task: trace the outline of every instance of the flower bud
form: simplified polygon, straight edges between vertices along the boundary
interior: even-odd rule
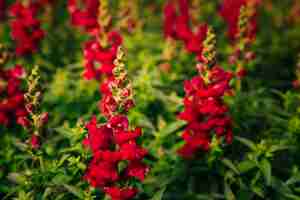
[[[32,103],[30,103],[25,106],[25,107],[27,111],[27,112],[32,113],[34,109],[34,107]]]
[[[300,87],[300,85],[299,80],[294,80],[292,83],[292,84],[295,89],[299,89]]]
[[[249,61],[247,62],[254,60],[255,58],[255,53],[250,51],[249,51],[245,53],[245,57],[246,61]]]
[[[230,55],[232,56],[229,56],[228,60],[229,64],[234,65],[237,61],[237,57],[234,55]]]
[[[42,125],[44,125],[48,122],[49,118],[49,116],[48,112],[45,112],[41,114],[40,119]]]
[[[131,99],[130,99],[125,102],[123,107],[126,112],[128,112],[133,106],[134,108],[134,104],[135,105],[133,100]]]
[[[242,78],[246,76],[247,74],[247,70],[245,68],[241,68],[237,73],[238,74],[236,74],[238,78]]]
[[[32,134],[30,142],[31,146],[31,148],[36,150],[40,148],[40,143],[39,136],[35,135],[37,134]]]
[[[30,125],[30,120],[29,122],[28,118],[24,117],[18,117],[17,121],[17,125],[18,124],[24,127],[24,128],[28,128]]]

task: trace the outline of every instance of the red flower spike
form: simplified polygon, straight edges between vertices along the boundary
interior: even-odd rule
[[[89,33],[92,33],[99,28],[98,25],[97,19],[99,3],[99,0],[88,0],[84,1],[80,0],[68,0],[68,4],[67,7],[69,12],[71,16],[71,20],[73,25],[82,28]],[[83,9],[79,8],[79,4],[83,4]]]
[[[171,37],[171,38],[175,37],[175,28],[174,26],[177,15],[176,12],[176,7],[172,1],[168,1],[165,6],[164,9],[164,33],[165,37]]]
[[[11,35],[12,39],[16,42],[16,56],[22,56],[28,54],[35,53],[38,49],[38,45],[40,41],[44,37],[45,33],[40,27],[40,21],[36,17],[39,7],[39,3],[31,2],[31,0],[28,6],[23,5],[19,2],[12,4],[9,10],[11,16],[15,17],[10,23],[11,31]]]
[[[196,76],[191,80],[185,82],[185,87],[186,96],[184,99],[184,111],[177,116],[188,123],[182,135],[182,138],[185,142],[184,146],[179,149],[178,152],[183,158],[193,158],[197,152],[202,151],[206,152],[210,150],[210,144],[214,134],[218,137],[225,137],[227,144],[231,143],[233,137],[232,132],[232,125],[231,118],[227,115],[228,110],[227,106],[223,103],[222,98],[230,89],[229,83],[232,77],[231,73],[226,72],[218,66],[215,66],[211,69],[209,69],[201,68],[202,74],[208,74],[208,80],[205,81],[203,76]]]
[[[220,11],[219,12],[221,16],[224,19],[228,26],[228,35],[231,40],[235,40],[239,33],[239,29],[238,25],[239,21],[240,13],[242,6],[250,5],[251,3],[251,6],[257,6],[262,2],[259,0],[223,0]],[[248,27],[247,36],[245,37],[252,39],[255,37],[257,29],[256,14],[255,12],[250,19]]]
[[[6,126],[10,123],[14,121],[18,124],[27,127],[26,117],[28,114],[25,108],[24,95],[23,91],[21,89],[21,79],[25,73],[25,71],[22,66],[16,65],[15,67],[5,70],[4,69],[0,70],[0,78],[1,96],[3,97],[0,101],[0,124]]]
[[[202,51],[202,43],[206,36],[207,30],[207,25],[200,25],[195,33],[190,26],[189,4],[187,0],[180,0],[178,5],[171,1],[167,2],[164,8],[164,34],[167,39],[169,37],[175,40],[180,40],[184,42],[186,51],[194,54],[200,59]],[[178,7],[179,12],[176,12],[176,7]]]
[[[126,114],[129,109],[134,106],[132,96],[132,87],[127,78],[127,74],[122,61],[123,52],[115,50],[121,41],[114,33],[111,40],[112,44],[111,49],[107,49],[103,50],[98,43],[92,42],[87,45],[88,50],[85,54],[86,58],[93,60],[100,56],[104,64],[114,63],[116,65],[111,77],[100,86],[100,90],[103,95],[99,105],[100,110],[106,118],[107,122],[103,124],[98,124],[95,116],[86,126],[88,130],[88,135],[83,141],[83,145],[89,148],[92,152],[92,159],[85,174],[84,179],[93,186],[101,189],[114,200],[128,200],[133,198],[139,190],[130,187],[122,188],[119,187],[119,182],[125,182],[133,178],[138,180],[143,181],[150,168],[143,162],[144,157],[148,154],[147,150],[138,145],[136,141],[142,134],[142,130],[138,128],[129,131],[129,122]],[[125,165],[121,172],[119,169],[120,163]],[[110,54],[105,50],[112,51],[116,51],[114,54]],[[122,98],[118,98],[115,93],[121,94]],[[117,57],[115,61],[112,60]]]
[[[112,32],[108,33],[108,37],[110,44],[109,43],[110,46],[106,48],[103,47],[102,48],[97,39],[89,41],[85,44],[84,51],[85,65],[85,69],[84,76],[87,79],[98,79],[102,76],[99,76],[103,74],[109,77],[111,77],[114,66],[113,62],[116,57],[117,50],[120,45],[122,42],[122,38],[118,32]]]

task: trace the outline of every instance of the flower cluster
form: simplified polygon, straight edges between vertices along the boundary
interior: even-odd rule
[[[37,51],[39,42],[44,37],[45,33],[40,26],[40,22],[37,18],[38,11],[41,5],[39,2],[31,1],[30,0],[28,4],[24,5],[18,1],[12,5],[9,10],[10,15],[15,18],[10,22],[12,40],[13,39],[16,43],[16,56],[22,56],[29,53],[33,53]]]
[[[233,46],[231,55],[229,58],[229,63],[236,66],[235,72],[237,77],[236,86],[237,91],[241,90],[241,79],[246,76],[247,72],[247,65],[255,59],[255,53],[250,50],[250,46],[254,41],[256,36],[257,28],[257,8],[261,1],[262,0],[224,0],[220,10],[220,14],[228,24],[228,34],[229,38],[233,41]]]
[[[71,16],[72,25],[83,28],[85,30],[89,33],[95,33],[96,30],[97,32],[98,27],[98,23],[97,18],[98,14],[99,0],[84,0],[86,1],[78,0],[68,0],[68,10]],[[79,4],[80,5],[85,8],[80,8]]]
[[[26,117],[28,114],[25,108],[24,99],[24,94],[21,88],[22,80],[25,74],[25,71],[23,67],[19,65],[17,65],[12,68],[6,70],[2,69],[0,71],[0,98],[1,96],[0,103],[0,124],[7,126],[10,123],[14,120],[16,120],[19,124],[23,117]]]
[[[223,101],[223,97],[226,93],[231,91],[229,83],[232,78],[232,74],[223,70],[222,68],[215,63],[215,37],[211,29],[208,29],[207,37],[203,44],[203,48],[202,63],[197,65],[200,74],[190,80],[185,82],[184,87],[186,95],[184,99],[184,111],[179,114],[179,118],[187,122],[187,125],[182,136],[182,137],[185,142],[184,146],[179,149],[178,153],[185,158],[191,158],[200,150],[206,151],[210,150],[212,139],[215,138],[219,141],[223,138],[225,138],[226,143],[230,144],[233,138],[232,127],[232,121],[228,114],[228,108]]]
[[[27,79],[28,90],[24,96],[25,98],[25,106],[27,113],[28,111],[28,116],[24,116],[24,117],[20,119],[20,124],[25,128],[32,133],[30,141],[31,147],[33,149],[38,149],[40,146],[40,137],[42,129],[44,126],[48,121],[48,113],[46,112],[40,112],[39,107],[40,102],[41,100],[41,96],[42,96],[39,82],[40,78],[39,72],[39,68],[40,67],[36,66],[32,69],[32,71],[30,75]]]
[[[125,200],[133,198],[137,194],[138,190],[136,188],[128,186],[128,184],[122,187],[120,184],[125,182],[133,178],[140,181],[144,180],[145,176],[149,169],[147,165],[143,163],[143,159],[147,154],[147,150],[139,146],[136,140],[142,133],[140,128],[136,128],[133,130],[129,130],[129,123],[126,114],[129,108],[133,106],[132,93],[132,88],[129,80],[128,80],[124,64],[121,62],[123,55],[122,51],[119,48],[116,60],[115,62],[116,66],[114,70],[114,77],[103,85],[102,89],[105,93],[100,103],[102,112],[108,121],[103,124],[98,124],[95,116],[87,125],[88,135],[83,142],[83,144],[91,149],[93,156],[85,175],[84,178],[93,186],[101,189],[114,200]]]
[[[113,62],[116,57],[117,50],[121,43],[122,43],[122,39],[121,35],[117,32],[111,31],[113,32],[108,33],[108,39],[109,47],[104,47],[98,40],[94,39],[91,40],[87,42],[86,43],[84,47],[84,57],[85,61],[84,65],[85,69],[83,73],[84,78],[89,80],[92,79],[99,79],[101,76],[101,74],[105,74],[111,77],[114,66]]]
[[[224,19],[228,25],[228,36],[233,40],[237,39],[240,35],[243,30],[241,29],[246,29],[244,34],[246,38],[253,39],[255,38],[257,29],[257,21],[256,17],[257,17],[256,9],[255,9],[261,2],[261,0],[224,0],[221,6],[220,13],[220,14]],[[243,27],[239,26],[241,25],[241,17],[242,13],[244,8],[246,8],[244,15],[246,15],[247,18]]]
[[[84,54],[84,65],[85,69],[83,73],[83,77],[88,80],[93,79],[99,79],[103,73],[109,77],[112,75],[112,71],[114,67],[113,62],[116,57],[117,50],[122,42],[122,36],[117,32],[111,30],[111,17],[108,9],[109,1],[105,0],[91,0],[80,2],[84,5],[85,9],[80,9],[77,0],[68,0],[68,9],[71,15],[73,25],[81,27],[85,29],[93,38],[85,43],[83,48]]]
[[[171,38],[177,40],[183,41],[185,45],[185,48],[188,52],[196,54],[198,58],[202,53],[202,43],[206,36],[207,29],[207,25],[202,25],[204,24],[198,26],[195,31],[191,28],[190,25],[189,5],[187,0],[179,0],[179,5],[177,10],[177,5],[172,1],[167,2],[164,8],[164,34],[166,38]]]
[[[5,18],[6,12],[5,14],[6,10],[6,1],[4,0],[0,0],[0,21],[1,21]]]
[[[232,132],[231,128],[232,124],[231,119],[227,114],[228,110],[227,106],[223,104],[222,98],[226,92],[230,91],[229,82],[232,77],[230,73],[226,72],[219,66],[215,66],[211,69],[207,69],[203,70],[201,76],[194,77],[191,81],[186,81],[184,87],[186,95],[184,99],[184,103],[185,109],[179,116],[180,119],[187,121],[188,124],[182,136],[185,141],[185,145],[178,152],[184,157],[192,157],[197,151],[201,150],[208,151],[210,148],[210,144],[213,133],[220,139],[223,135],[225,138],[227,143],[231,143],[232,139]]]

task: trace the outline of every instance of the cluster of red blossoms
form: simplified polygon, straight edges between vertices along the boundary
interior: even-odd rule
[[[232,121],[230,117],[227,113],[229,108],[223,103],[223,97],[226,92],[230,92],[231,89],[229,83],[232,77],[231,73],[225,71],[218,66],[214,66],[212,69],[203,68],[200,70],[201,76],[197,76],[188,81],[185,82],[184,87],[186,95],[184,99],[184,111],[179,116],[180,119],[187,121],[187,125],[182,136],[185,141],[185,145],[179,150],[179,154],[187,158],[193,157],[198,150],[208,151],[210,148],[210,143],[214,134],[219,139],[224,136],[226,143],[230,144],[233,138],[232,127]]]
[[[102,47],[102,46],[97,39],[93,39],[87,42],[84,47],[84,52],[85,64],[84,62],[85,69],[83,73],[84,78],[89,80],[92,79],[99,79],[103,73],[109,77],[112,75],[112,71],[114,67],[114,66],[113,62],[116,57],[117,50],[119,46],[120,46],[122,42],[122,38],[120,34],[117,32],[113,31],[109,33],[108,32],[108,37],[109,47]]]
[[[84,65],[85,69],[83,73],[84,78],[88,80],[93,79],[99,79],[103,73],[109,77],[113,74],[112,73],[114,66],[113,62],[116,57],[117,49],[121,45],[122,41],[122,37],[118,32],[109,30],[111,23],[111,19],[105,6],[107,2],[96,0],[90,0],[81,2],[84,8],[80,8],[77,0],[68,0],[68,9],[70,13],[73,26],[74,25],[80,27],[87,31],[90,35],[95,36],[91,40],[85,43],[84,48]],[[102,40],[105,40],[105,44],[101,43]]]
[[[45,33],[40,26],[40,22],[37,18],[37,16],[39,9],[43,4],[44,1],[36,2],[31,0],[26,6],[18,1],[12,5],[9,10],[9,14],[14,18],[10,23],[12,39],[16,41],[16,55],[19,56],[36,52],[38,49],[38,45],[40,41],[44,37]]]
[[[5,14],[6,10],[6,4],[5,0],[0,0],[0,21],[4,20],[6,13]]]
[[[130,187],[120,188],[116,186],[116,182],[130,178],[135,178],[141,181],[143,181],[148,170],[148,167],[141,161],[147,153],[147,151],[139,146],[138,145],[135,140],[141,135],[141,129],[137,128],[134,131],[128,130],[128,120],[126,116],[122,115],[116,115],[109,119],[108,123],[101,125],[97,124],[96,118],[92,119],[87,126],[88,132],[89,132],[88,137],[84,140],[84,144],[88,146],[92,150],[93,156],[88,169],[85,175],[85,179],[93,186],[98,188],[102,188],[104,192],[111,196],[113,200],[129,199],[135,196],[138,191],[134,188]],[[118,165],[123,162],[126,164],[126,168],[121,172],[118,171]]]
[[[8,69],[7,70],[1,69],[0,72],[0,98],[1,96],[0,105],[0,124],[7,126],[7,125],[12,122],[10,121],[15,118],[18,124],[19,123],[20,124],[23,118],[27,116],[28,114],[25,108],[24,95],[23,91],[21,89],[22,78],[24,77],[25,73],[25,71],[22,66],[18,65],[17,64],[14,68]]]
[[[228,25],[228,35],[231,40],[235,40],[238,37],[239,33],[239,23],[241,11],[242,6],[249,6],[252,8],[254,8],[261,3],[261,0],[224,0],[221,6],[221,8],[219,12]],[[247,30],[246,37],[250,39],[254,39],[256,35],[257,29],[257,14],[255,10],[256,9],[253,9],[249,21],[247,25]]]
[[[204,24],[198,26],[195,32],[190,26],[190,22],[189,7],[188,0],[178,0],[178,9],[176,1],[171,1],[167,2],[164,8],[164,34],[166,38],[171,38],[177,40],[183,41],[185,45],[185,48],[188,52],[196,54],[199,60],[201,60],[202,50],[202,43],[206,36],[207,29],[207,25],[202,25]]]
[[[128,110],[134,105],[132,98],[131,85],[128,80],[126,72],[122,63],[116,63],[113,76],[109,81],[102,85],[103,98],[100,103],[100,107],[102,114],[106,117],[107,122],[103,124],[98,124],[95,117],[87,124],[88,134],[87,138],[83,142],[83,144],[91,149],[93,156],[85,175],[84,178],[93,186],[101,189],[114,200],[127,200],[132,198],[136,195],[138,191],[136,188],[128,186],[121,187],[119,183],[129,180],[133,178],[138,180],[143,181],[147,172],[149,171],[149,167],[143,163],[143,159],[147,154],[147,150],[137,144],[136,139],[141,136],[142,132],[140,128],[136,128],[133,130],[129,130],[129,123],[126,114]],[[121,169],[118,167],[122,165]]]
[[[69,0],[68,3],[68,10],[71,16],[71,21],[74,26],[80,27],[87,31],[87,32],[92,34],[96,32],[97,32],[98,26],[99,28],[97,18],[98,14],[99,0],[84,0],[86,1],[78,0]],[[83,9],[79,7],[79,4],[82,4]]]

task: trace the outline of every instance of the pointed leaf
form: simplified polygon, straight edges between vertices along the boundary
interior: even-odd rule
[[[235,139],[237,140],[251,149],[251,150],[256,151],[257,148],[255,143],[248,139],[236,136]]]
[[[256,167],[256,164],[254,162],[247,160],[240,162],[237,167],[238,167],[238,168],[240,172],[241,173],[245,173],[252,169]]]
[[[226,200],[236,200],[235,196],[232,191],[230,187],[226,182],[225,185],[225,189],[224,193],[225,191],[225,196]]]
[[[83,199],[84,197],[84,195],[82,191],[78,188],[77,187],[65,184],[62,185],[71,193],[80,199]]]
[[[267,159],[263,159],[265,160],[262,160],[261,165],[260,167],[263,174],[265,178],[266,184],[268,186],[272,185],[271,184],[271,172],[272,168],[270,163]]]
[[[168,136],[168,135],[173,133],[179,129],[185,126],[186,124],[186,122],[182,121],[178,120],[180,121],[178,121],[171,123],[167,126],[161,131],[157,133],[157,136],[162,138]]]
[[[222,163],[232,170],[232,171],[238,175],[240,174],[240,172],[238,168],[233,164],[231,160],[224,158],[223,160],[222,158]]]
[[[150,199],[153,200],[162,200],[164,192],[165,192],[166,188],[165,186],[164,188],[163,188],[154,194],[154,196]]]

